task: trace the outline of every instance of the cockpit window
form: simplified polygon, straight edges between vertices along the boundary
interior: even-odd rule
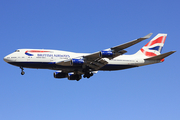
[[[20,50],[16,50],[15,52],[20,52]]]

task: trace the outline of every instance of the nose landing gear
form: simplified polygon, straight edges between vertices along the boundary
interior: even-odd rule
[[[22,66],[19,68],[23,71],[21,71],[21,75],[24,75],[26,73],[22,70],[24,70]]]

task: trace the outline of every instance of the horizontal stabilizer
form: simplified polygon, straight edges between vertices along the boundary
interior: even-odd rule
[[[174,53],[175,52],[177,51],[171,51],[163,54],[162,54],[152,57],[145,59],[146,60],[160,60]]]

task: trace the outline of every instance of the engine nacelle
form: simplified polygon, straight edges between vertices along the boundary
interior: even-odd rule
[[[100,57],[103,58],[108,58],[113,57],[114,53],[111,51],[101,51],[100,53]]]
[[[77,74],[69,74],[68,76],[68,80],[79,80],[83,77],[81,75]]]
[[[54,72],[54,78],[64,78],[68,77],[68,74],[67,73],[59,72]]]
[[[72,59],[71,61],[71,65],[74,66],[76,66],[83,65],[84,61],[83,59]]]

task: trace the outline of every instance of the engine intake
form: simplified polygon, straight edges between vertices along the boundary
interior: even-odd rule
[[[68,77],[68,74],[67,73],[59,72],[54,72],[54,78],[64,78]]]
[[[101,59],[102,58],[107,58],[115,56],[113,55],[115,54],[111,51],[101,51],[100,54]]]
[[[74,66],[76,66],[83,65],[84,61],[83,59],[72,59],[71,61],[71,65]]]

